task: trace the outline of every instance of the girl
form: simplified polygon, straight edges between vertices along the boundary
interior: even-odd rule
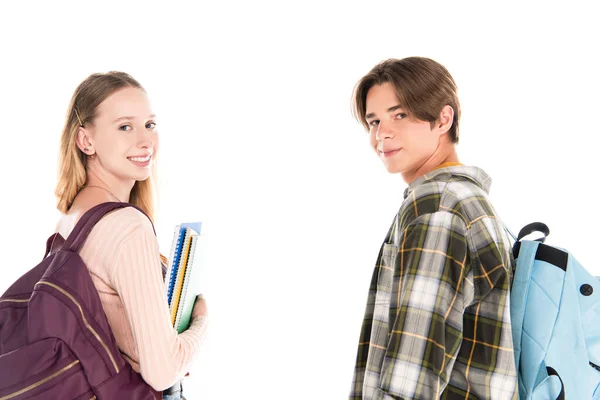
[[[150,220],[135,208],[127,207],[108,214],[94,227],[80,253],[88,268],[122,355],[153,389],[160,391],[170,388],[164,395],[164,399],[182,399],[179,382],[187,372],[191,361],[198,352],[206,332],[206,303],[199,295],[196,301],[191,324],[188,330],[179,335],[171,325],[166,296],[164,290],[163,269],[157,241]],[[128,202],[141,208],[150,218],[154,218],[154,197],[153,178],[155,174],[158,139],[155,120],[147,94],[141,85],[127,73],[110,72],[105,74],[93,74],[83,81],[75,91],[70,104],[60,146],[59,180],[56,190],[59,210],[64,214],[58,223],[57,231],[64,239],[68,236],[81,216],[89,209],[103,202]]]

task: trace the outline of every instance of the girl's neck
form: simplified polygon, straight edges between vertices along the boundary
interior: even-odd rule
[[[100,174],[89,169],[87,175],[85,186],[90,187],[97,187],[105,189],[110,194],[114,201],[129,202],[131,192],[136,181],[125,182],[109,174]]]

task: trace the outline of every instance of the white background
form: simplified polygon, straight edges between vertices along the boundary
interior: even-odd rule
[[[350,114],[351,91],[358,79],[380,60],[417,55],[430,57],[445,65],[458,83],[463,112],[459,153],[462,162],[480,166],[493,177],[491,196],[498,212],[515,232],[530,221],[546,221],[552,232],[548,242],[571,250],[591,272],[600,275],[597,252],[597,155],[600,142],[600,63],[597,51],[600,33],[594,2],[467,2],[395,2],[229,2],[169,3],[89,2],[3,2],[0,8],[0,126],[1,256],[0,292],[38,262],[58,218],[54,195],[59,138],[71,93],[89,73],[121,70],[130,73],[146,87],[158,117],[161,140],[160,177],[161,201],[157,227],[162,252],[168,253],[175,223],[192,220],[205,220],[209,244],[203,284],[212,319],[210,335],[185,387],[189,399],[338,399],[347,396],[369,282],[379,246],[400,203],[405,185],[400,176],[388,175],[368,146],[366,133]]]

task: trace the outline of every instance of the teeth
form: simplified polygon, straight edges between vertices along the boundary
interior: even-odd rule
[[[145,156],[147,157],[129,157],[129,159],[135,162],[140,162],[140,163],[148,161],[150,158],[150,156]]]

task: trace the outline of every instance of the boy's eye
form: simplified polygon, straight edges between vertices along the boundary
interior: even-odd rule
[[[396,118],[399,119],[407,118],[405,117],[408,116],[404,113],[398,113],[400,114],[396,114]]]
[[[373,121],[369,121],[368,124],[369,126],[374,127],[378,125],[379,121],[380,120],[371,120]]]

